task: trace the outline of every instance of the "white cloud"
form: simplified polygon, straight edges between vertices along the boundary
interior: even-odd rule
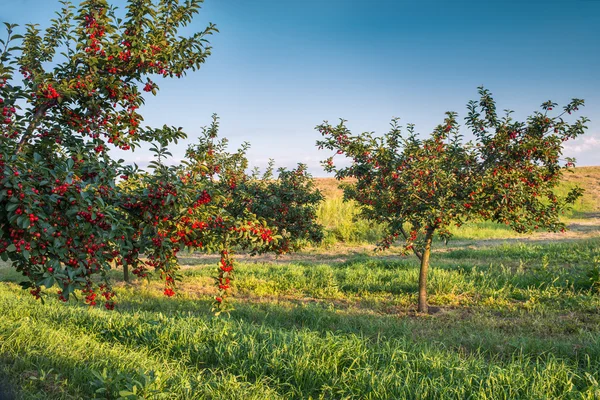
[[[600,135],[592,135],[590,136],[580,137],[569,143],[564,146],[565,151],[565,155],[573,155],[596,150],[596,151],[600,150]]]

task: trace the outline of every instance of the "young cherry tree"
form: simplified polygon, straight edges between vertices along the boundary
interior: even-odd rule
[[[448,112],[443,123],[436,127],[430,137],[422,139],[416,134],[412,125],[408,125],[404,135],[397,119],[392,120],[390,132],[381,137],[376,137],[371,133],[353,136],[342,120],[336,127],[326,123],[316,127],[325,138],[317,142],[318,146],[349,158],[350,166],[336,168],[331,157],[324,162],[325,169],[340,179],[351,177],[356,179],[356,183],[344,186],[345,200],[354,200],[360,205],[363,217],[387,225],[387,235],[379,244],[379,248],[387,248],[398,240],[402,241],[405,252],[412,251],[420,261],[418,312],[428,312],[426,284],[432,245],[435,233],[447,241],[451,236],[450,226],[460,227],[466,220],[487,220],[506,224],[518,232],[528,232],[543,229],[550,231],[565,230],[565,225],[560,220],[560,215],[582,195],[582,189],[575,187],[562,199],[554,193],[564,171],[574,166],[572,158],[561,161],[564,142],[585,133],[587,119],[582,117],[570,123],[564,119],[584,105],[583,100],[573,99],[560,114],[553,112],[557,105],[549,101],[545,103],[524,122],[515,121],[508,110],[503,117],[497,115],[495,103],[489,91],[479,87],[480,101],[469,101],[466,125],[472,132],[475,140],[465,143],[459,131],[456,112]]]
[[[316,187],[312,176],[307,172],[306,165],[300,163],[295,169],[289,170],[279,167],[276,178],[273,174],[273,163],[271,162],[266,172],[260,178],[256,173],[243,188],[248,199],[248,206],[251,211],[258,216],[265,219],[269,225],[275,227],[281,236],[281,239],[267,250],[282,254],[300,250],[308,244],[319,244],[323,238],[323,226],[317,222],[317,207],[325,198]]]
[[[169,142],[185,136],[180,130],[166,126],[160,129],[144,128],[139,110],[146,93],[156,94],[158,87],[153,79],[181,77],[188,71],[198,69],[210,54],[207,37],[217,30],[212,24],[189,37],[182,37],[179,32],[199,10],[202,0],[187,0],[181,3],[168,0],[137,0],[129,2],[123,16],[105,0],[85,0],[76,8],[65,0],[61,11],[44,33],[34,25],[28,25],[23,35],[15,34],[16,26],[7,24],[7,35],[0,42],[0,106],[3,115],[0,121],[0,258],[9,261],[30,280],[24,284],[38,298],[42,287],[59,286],[61,298],[65,300],[78,288],[84,291],[87,303],[96,304],[97,290],[94,275],[105,276],[113,262],[129,255],[128,238],[135,233],[132,227],[122,222],[126,220],[115,181],[123,172],[123,165],[109,156],[108,149],[112,147],[129,150],[145,142]],[[113,308],[111,289],[106,282],[99,287],[107,308]]]
[[[217,207],[222,233],[214,235],[214,226],[203,226],[199,231],[192,226],[185,236],[195,239],[191,244],[204,251],[220,251],[221,255],[217,280],[219,291],[216,300],[219,311],[226,310],[230,307],[225,301],[229,294],[234,270],[234,250],[247,250],[251,255],[268,252],[280,254],[298,250],[310,243],[319,243],[323,238],[322,227],[316,220],[316,209],[324,196],[315,188],[314,181],[302,164],[290,171],[280,167],[277,178],[272,175],[272,163],[262,178],[256,171],[248,175],[248,160],[246,154],[249,144],[245,143],[234,153],[227,152],[228,140],[218,138],[218,118],[214,115],[212,124],[204,130],[196,145],[189,145],[181,171],[184,181],[196,180],[192,185],[198,189],[206,187],[213,200],[207,205]],[[205,245],[213,242],[212,246]]]

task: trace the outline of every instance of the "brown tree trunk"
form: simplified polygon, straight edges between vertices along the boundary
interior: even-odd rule
[[[123,264],[123,272],[124,280],[126,283],[130,283],[129,272],[128,264],[124,263]]]
[[[419,280],[418,308],[418,313],[428,313],[427,296],[427,291],[426,287],[427,283],[427,276],[429,265],[431,246],[433,235],[434,230],[428,230],[425,239],[425,247],[422,254],[421,261]]]

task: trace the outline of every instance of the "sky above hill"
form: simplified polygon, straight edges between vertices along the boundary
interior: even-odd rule
[[[585,136],[567,144],[565,155],[576,157],[579,165],[600,165],[600,0],[455,0],[451,1],[437,0],[205,0],[205,5],[186,32],[202,30],[210,20],[221,32],[210,38],[214,52],[201,69],[179,80],[157,80],[161,90],[156,98],[149,98],[142,110],[146,124],[152,126],[173,125],[183,127],[192,143],[200,132],[200,127],[209,124],[213,113],[219,114],[221,126],[220,135],[229,138],[233,148],[245,141],[251,142],[249,158],[253,166],[265,167],[269,158],[274,158],[278,166],[294,167],[298,162],[307,163],[314,176],[325,176],[319,162],[330,155],[316,149],[315,143],[320,137],[314,127],[324,120],[346,119],[353,133],[368,131],[384,133],[393,117],[400,117],[403,124],[414,123],[418,132],[425,135],[444,119],[444,111],[457,111],[461,119],[466,116],[466,102],[477,97],[477,86],[484,85],[494,94],[499,110],[512,109],[515,117],[524,119],[548,99],[563,105],[574,97],[585,99],[586,105],[581,114],[591,119]],[[0,21],[47,26],[52,13],[60,8],[58,0],[3,0],[0,9]],[[133,152],[114,152],[118,156],[143,167],[152,157],[146,149]],[[186,145],[182,143],[173,147],[174,163],[183,156]],[[123,8],[125,1],[108,1]]]

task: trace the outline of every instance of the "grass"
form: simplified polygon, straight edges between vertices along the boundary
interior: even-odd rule
[[[572,236],[513,237],[501,226],[476,224],[460,231],[461,237],[445,246],[436,242],[429,281],[431,315],[415,314],[418,265],[416,258],[399,256],[398,249],[372,254],[372,245],[356,245],[374,240],[380,228],[359,222],[348,226],[347,214],[355,213],[355,206],[339,203],[339,192],[330,184],[329,209],[324,206],[319,215],[335,239],[348,238],[345,248],[335,241],[335,249],[316,248],[307,253],[275,259],[242,257],[236,274],[235,312],[217,319],[211,312],[215,258],[192,255],[182,258],[183,278],[176,298],[162,297],[161,283],[156,280],[117,284],[118,306],[114,312],[88,307],[78,302],[60,303],[51,292],[43,305],[17,286],[22,277],[6,265],[0,265],[0,391],[12,391],[17,399],[90,399],[94,398],[209,399],[600,399],[600,236],[596,231],[574,231]],[[581,203],[569,220],[589,226],[599,209],[594,196]],[[595,169],[579,175],[591,185],[596,178]],[[116,281],[121,271],[112,271]]]
[[[181,294],[175,300],[161,297],[158,281],[118,287],[119,307],[117,313],[88,308],[78,303],[63,304],[52,298],[42,306],[11,282],[0,284],[0,373],[19,390],[22,398],[91,398],[95,395],[116,398],[120,391],[136,392],[148,398],[161,393],[168,398],[520,398],[598,398],[600,394],[600,299],[588,277],[598,261],[600,239],[566,243],[544,244],[519,244],[435,252],[430,283],[431,303],[436,312],[428,317],[414,317],[417,264],[412,258],[393,259],[358,256],[339,262],[246,263],[239,266],[236,310],[227,318],[214,318],[209,311],[212,292],[206,289],[214,266],[204,264],[204,258],[188,258]],[[0,270],[6,281],[15,276],[5,267]]]
[[[340,242],[345,243],[357,244],[366,243],[374,243],[384,236],[384,229],[382,225],[376,224],[359,217],[359,208],[355,202],[344,202],[341,196],[326,199],[320,206],[317,212],[318,221],[325,227],[326,234],[323,246],[330,247],[335,245]]]

